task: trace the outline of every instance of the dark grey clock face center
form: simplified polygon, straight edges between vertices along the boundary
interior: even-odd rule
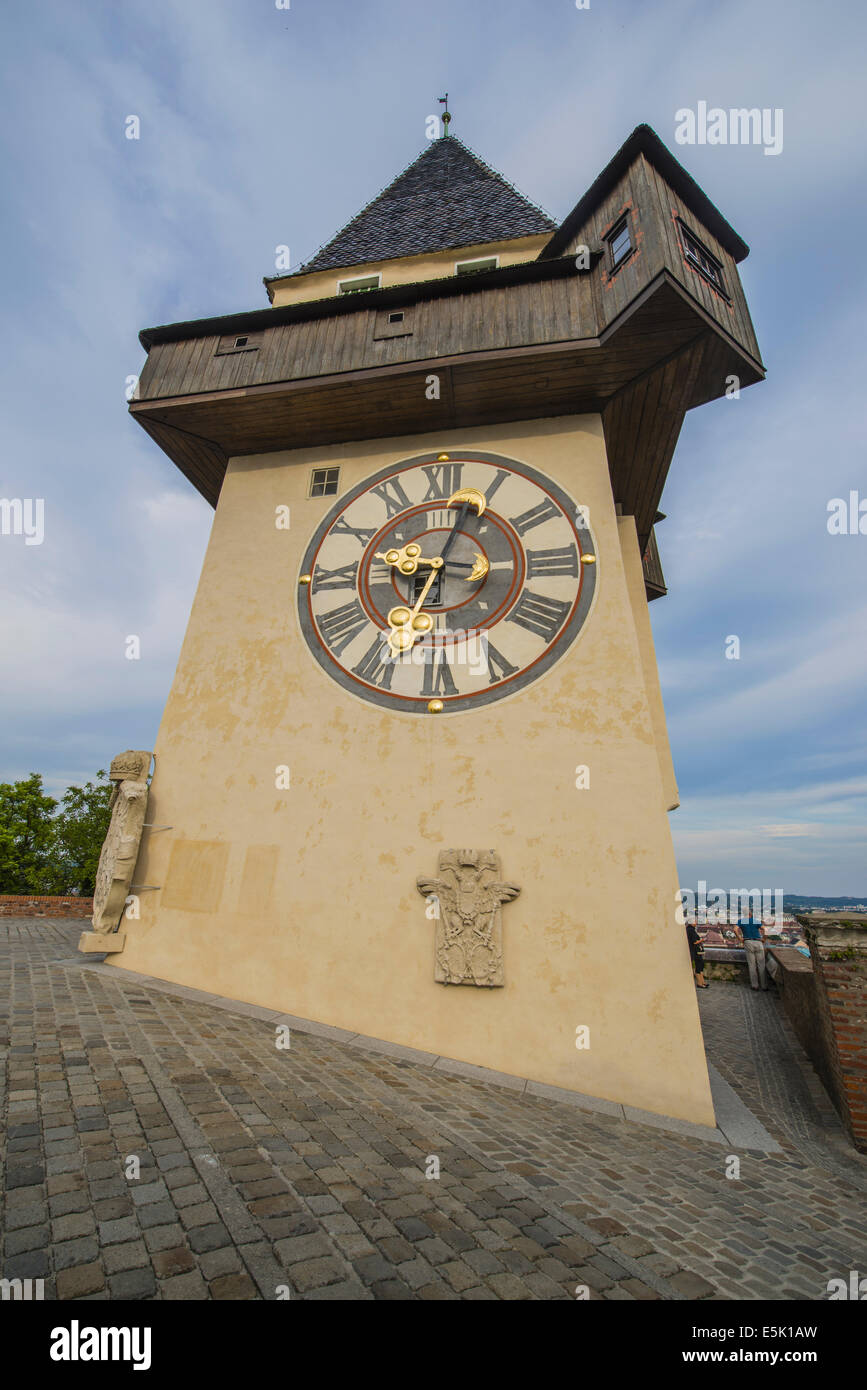
[[[363,588],[367,576],[366,598],[372,615],[385,628],[389,610],[399,603],[415,603],[425,585],[431,569],[422,565],[415,575],[406,578],[375,555],[417,541],[426,559],[439,556],[453,536],[444,564],[427,593],[423,607],[437,611],[441,618],[437,631],[480,628],[495,621],[519,590],[525,569],[523,552],[516,538],[495,514],[470,515],[457,530],[457,511],[438,508],[416,508],[387,526],[371,543],[359,570]],[[480,580],[470,579],[478,556],[488,563],[488,573]]]
[[[389,710],[427,714],[431,700],[440,702],[445,713],[467,711],[525,689],[566,653],[587,618],[598,578],[595,547],[582,509],[558,484],[530,466],[501,456],[474,452],[418,456],[378,472],[337,501],[317,529],[305,553],[301,571],[311,582],[298,588],[301,630],[316,661],[345,690]],[[406,575],[389,555],[401,554],[416,544],[417,571]],[[406,650],[394,646],[396,626],[417,624]],[[477,499],[472,503],[460,498],[461,491]]]

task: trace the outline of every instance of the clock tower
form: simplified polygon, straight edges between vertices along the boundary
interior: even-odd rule
[[[748,248],[648,126],[639,126],[559,226],[450,134],[437,140],[300,270],[266,279],[270,308],[143,331],[148,358],[131,412],[217,512],[159,739],[134,884],[152,886],[119,930],[83,939],[117,965],[493,1072],[696,1123],[715,1123],[667,817],[678,804],[647,606],[666,592],[653,527],[685,411],[764,376],[737,268]]]

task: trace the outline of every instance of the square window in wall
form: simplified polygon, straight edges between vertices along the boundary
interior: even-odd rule
[[[624,217],[621,221],[617,223],[606,239],[609,247],[610,255],[610,269],[616,269],[633,250],[628,217]]]
[[[339,468],[334,467],[312,469],[310,491],[310,498],[336,495],[338,490]]]

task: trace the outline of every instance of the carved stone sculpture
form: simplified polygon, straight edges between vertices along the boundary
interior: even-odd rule
[[[435,905],[435,981],[447,984],[467,984],[486,987],[498,987],[504,985],[502,938],[502,904],[516,898],[521,890],[518,885],[501,881],[500,860],[493,850],[449,849],[439,853],[439,878],[417,878],[418,891]]]
[[[114,933],[120,922],[134,873],[147,806],[148,794],[147,778],[152,756],[150,752],[127,750],[112,760],[109,776],[114,783],[110,804],[111,819],[101,853],[96,877],[94,895],[93,927],[95,933]]]

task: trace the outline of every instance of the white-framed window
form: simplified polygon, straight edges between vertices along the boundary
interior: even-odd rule
[[[460,275],[499,268],[499,255],[490,256],[455,262],[455,274]]]
[[[381,287],[381,272],[375,274],[338,281],[338,292],[340,295],[356,293]]]

